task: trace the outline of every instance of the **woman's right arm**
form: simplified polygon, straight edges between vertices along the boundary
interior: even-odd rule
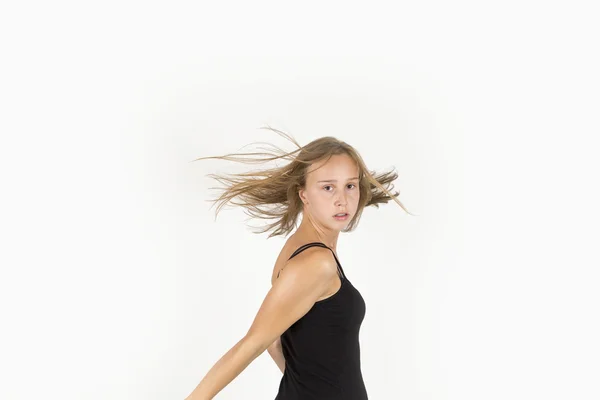
[[[286,267],[286,273],[282,274],[265,297],[246,335],[222,357],[213,366],[206,374],[186,400],[210,400],[215,396],[244,370],[252,361],[273,344],[288,327],[308,312],[321,295],[326,294],[331,281],[336,276],[337,270],[333,259],[327,254],[322,251],[320,256],[317,251],[322,249],[315,249],[309,257],[305,256],[290,261]],[[304,258],[304,262],[299,261]]]
[[[279,337],[267,350],[269,354],[272,358],[282,373],[284,373],[285,367],[285,359],[282,350],[281,344],[281,340]]]

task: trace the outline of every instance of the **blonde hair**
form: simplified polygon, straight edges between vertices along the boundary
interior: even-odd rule
[[[288,235],[296,225],[297,219],[304,206],[297,192],[306,185],[307,168],[312,164],[329,158],[333,155],[346,154],[356,162],[359,170],[359,181],[360,199],[355,215],[343,231],[348,232],[356,228],[365,207],[372,206],[379,208],[379,203],[387,203],[392,199],[402,207],[408,214],[412,215],[397,198],[400,192],[391,193],[394,187],[392,182],[399,177],[395,170],[379,173],[369,171],[358,152],[350,145],[332,136],[321,137],[301,147],[292,136],[271,127],[258,129],[269,129],[289,140],[296,145],[297,149],[288,153],[275,146],[267,143],[274,148],[274,152],[259,153],[238,153],[209,157],[202,157],[191,161],[207,159],[218,159],[236,161],[249,164],[262,163],[279,159],[287,159],[292,160],[284,166],[258,171],[226,175],[206,174],[226,186],[222,188],[209,188],[223,190],[222,194],[216,199],[208,200],[218,204],[215,215],[215,219],[222,207],[228,203],[243,207],[248,215],[264,220],[275,220],[256,233],[271,231],[268,238],[279,235]],[[243,156],[257,156],[257,158],[247,158]]]

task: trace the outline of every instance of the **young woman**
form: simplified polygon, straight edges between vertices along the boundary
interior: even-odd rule
[[[268,237],[288,234],[295,228],[297,217],[302,214],[301,224],[286,241],[276,261],[271,278],[272,285],[245,336],[212,367],[186,400],[210,400],[242,372],[254,359],[267,350],[283,374],[275,400],[364,400],[368,398],[361,371],[359,332],[367,308],[364,299],[345,274],[336,251],[339,233],[354,230],[365,206],[377,206],[392,199],[408,212],[397,198],[400,192],[390,193],[398,173],[388,172],[380,174],[370,173],[356,150],[348,144],[333,137],[322,137],[302,147],[287,134],[273,130],[292,141],[299,149],[290,153],[249,153],[257,155],[275,155],[259,160],[290,159],[289,163],[281,167],[228,177],[211,176],[229,185],[217,200],[222,206],[236,197],[242,201],[234,204],[242,206],[253,216],[276,220],[260,232],[273,231]],[[209,158],[232,159],[231,154],[220,157],[204,157]],[[244,162],[257,162],[253,159],[240,158]]]

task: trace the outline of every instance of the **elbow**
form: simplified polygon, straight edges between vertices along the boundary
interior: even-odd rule
[[[276,353],[282,350],[281,345],[281,338],[279,337],[269,345],[267,349],[270,354],[275,352]]]
[[[268,341],[254,335],[247,334],[242,340],[245,346],[247,346],[253,354],[254,353],[257,357],[267,350],[271,353],[271,347]]]
[[[278,353],[281,349],[274,343],[267,348],[267,352],[272,356]]]

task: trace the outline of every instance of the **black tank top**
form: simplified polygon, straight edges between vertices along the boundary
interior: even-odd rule
[[[286,330],[281,336],[282,351],[285,358],[285,368],[275,400],[368,400],[367,394],[361,371],[359,332],[366,310],[366,305],[362,296],[346,277],[341,265],[332,249],[320,242],[312,242],[302,246],[293,253],[290,259],[307,248],[317,246],[331,250],[337,264],[341,283],[340,289],[329,297],[316,302],[310,310]]]

